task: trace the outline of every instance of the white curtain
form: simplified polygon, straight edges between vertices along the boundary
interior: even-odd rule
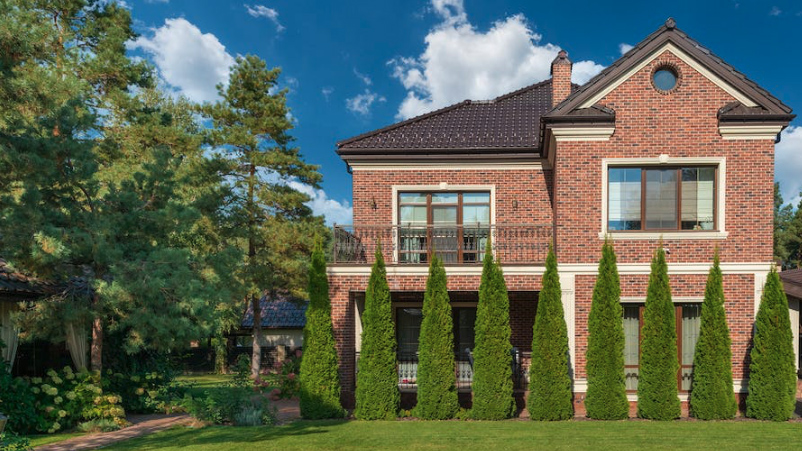
[[[82,326],[77,326],[72,323],[68,323],[66,327],[66,344],[72,358],[74,365],[77,370],[87,369],[88,342],[86,328]]]
[[[0,301],[0,338],[6,346],[2,349],[2,356],[5,361],[8,362],[10,367],[13,367],[16,354],[19,336],[19,330],[12,325],[11,320],[11,313],[17,310],[17,304],[14,302]]]

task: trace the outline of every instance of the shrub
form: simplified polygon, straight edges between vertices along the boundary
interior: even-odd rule
[[[696,345],[693,366],[692,389],[690,395],[690,412],[692,416],[703,420],[732,419],[738,410],[733,388],[731,342],[726,317],[722,275],[719,264],[718,250],[715,251],[713,267],[709,271],[701,313],[699,337]]]
[[[569,372],[567,327],[565,322],[556,256],[550,247],[546,261],[546,267],[542,280],[542,288],[539,297],[533,331],[532,354],[530,368],[529,394],[527,404],[531,419],[545,421],[565,420],[573,418],[572,390]]]
[[[616,262],[616,255],[611,241],[605,240],[599,265],[598,275],[594,288],[588,323],[589,336],[586,357],[586,366],[588,386],[585,402],[587,416],[594,419],[611,420],[627,418],[629,413],[629,403],[627,399],[623,356],[625,341],[622,319],[623,313],[620,303],[620,282]]]
[[[25,437],[22,437],[9,430],[6,430],[2,433],[0,433],[0,450],[5,451],[27,451],[31,450],[29,439]]]
[[[81,423],[77,426],[77,430],[81,432],[91,433],[106,432],[114,431],[120,429],[120,425],[113,420],[105,419],[96,419]]]
[[[30,389],[29,385],[23,378],[15,378],[10,374],[9,369],[4,359],[0,358],[0,411],[9,417],[6,431],[27,434],[34,431],[40,420],[35,407],[35,399],[33,394]]]
[[[670,420],[680,417],[680,405],[677,386],[678,363],[675,308],[672,301],[664,250],[661,243],[653,257],[643,316],[642,341],[638,387],[638,417],[657,420]]]
[[[175,381],[170,374],[164,374],[156,372],[141,372],[133,374],[125,374],[117,372],[112,373],[108,371],[102,382],[104,390],[120,394],[122,401],[121,405],[128,413],[168,413],[173,411],[184,396],[188,388],[185,384]]]
[[[361,354],[358,364],[355,418],[363,420],[395,419],[399,408],[400,396],[398,389],[398,376],[396,366],[396,342],[389,288],[386,278],[386,271],[380,243],[375,254],[375,258],[366,292],[365,307],[363,318],[363,331],[361,339]]]
[[[298,372],[287,372],[288,368],[282,367],[281,390],[283,394],[293,394],[300,388],[300,405],[301,415],[306,419],[337,418],[344,416],[344,411],[340,403],[340,384],[338,370],[338,359],[333,331],[325,261],[320,243],[318,242],[312,254],[308,288],[310,303],[306,313],[306,324],[304,328],[304,355],[295,357],[300,360],[300,378],[296,377]]]
[[[755,331],[751,353],[750,377],[746,402],[747,416],[758,419],[778,421],[786,421],[794,414],[796,381],[793,346],[793,335],[791,329],[787,298],[776,270],[773,268],[767,277],[755,323]]]
[[[419,361],[417,371],[417,404],[413,413],[417,418],[442,420],[453,418],[460,408],[456,388],[453,325],[452,312],[447,287],[446,273],[442,261],[434,255],[430,265],[423,305],[423,316],[419,340]]]
[[[480,284],[475,331],[475,341],[473,373],[473,403],[471,411],[472,418],[482,420],[499,420],[511,417],[515,411],[515,404],[512,395],[512,362],[510,338],[511,334],[509,319],[509,303],[506,285],[501,268],[493,259],[490,242],[488,242],[483,262],[483,270]]]

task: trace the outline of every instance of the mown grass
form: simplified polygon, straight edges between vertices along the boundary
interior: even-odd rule
[[[298,421],[289,425],[277,427],[210,427],[202,429],[178,428],[117,444],[108,448],[114,450],[234,450],[253,449],[308,450],[341,450],[357,448],[387,450],[403,449],[408,450],[487,449],[519,450],[544,449],[554,450],[611,449],[633,450],[639,449],[796,449],[802,441],[802,426],[799,422],[789,423],[771,423],[751,421],[713,422],[689,421],[657,422],[641,421],[618,421],[614,422],[578,421],[543,423],[527,421],[477,422],[448,421],[444,422],[404,421],[378,422],[338,421]]]

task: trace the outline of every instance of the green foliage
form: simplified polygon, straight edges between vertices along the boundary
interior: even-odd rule
[[[793,414],[795,406],[796,377],[794,359],[793,340],[787,299],[777,271],[773,268],[767,277],[755,323],[755,330],[751,352],[750,377],[748,386],[747,409],[747,416],[758,419],[778,421],[788,420]]]
[[[710,270],[706,285],[704,301],[702,305],[699,337],[695,348],[692,385],[690,396],[690,414],[697,418],[707,420],[729,419],[734,418],[737,411],[737,403],[735,399],[733,387],[731,342],[726,317],[722,275],[719,263],[718,249],[716,251],[713,265]]]
[[[28,438],[17,435],[16,433],[6,429],[4,432],[0,433],[0,450],[5,451],[28,451],[32,449]]]
[[[509,301],[504,277],[499,264],[494,261],[489,241],[483,261],[483,270],[480,284],[475,331],[475,341],[473,373],[473,402],[471,412],[472,418],[480,420],[501,420],[511,417],[515,411],[515,404],[512,394],[513,390],[511,365],[512,361],[510,338],[511,334],[509,311]]]
[[[620,281],[617,269],[615,252],[611,242],[605,238],[596,282],[594,288],[591,308],[588,320],[588,349],[586,355],[586,366],[588,386],[585,402],[587,416],[594,419],[613,420],[627,418],[629,413],[629,403],[627,398],[624,371],[624,360],[623,356],[625,341],[622,319],[623,311],[620,302]]]
[[[340,384],[338,370],[338,359],[334,337],[325,260],[323,255],[322,246],[318,242],[312,255],[312,265],[310,269],[308,290],[310,298],[310,303],[306,313],[306,323],[304,329],[304,351],[300,363],[300,407],[302,416],[309,419],[342,417],[344,413],[340,403]]]
[[[358,363],[355,418],[363,420],[383,420],[395,418],[399,409],[400,397],[398,389],[398,380],[396,356],[396,341],[389,287],[387,282],[385,265],[380,243],[378,244],[366,293],[365,310],[363,316],[363,330],[361,340],[361,353]]]
[[[141,371],[134,374],[113,373],[108,370],[102,382],[103,390],[119,394],[122,399],[121,406],[129,413],[171,413],[185,395],[188,388],[186,384],[175,381],[170,373],[150,372]]]
[[[677,344],[675,308],[672,299],[664,251],[661,242],[652,260],[648,287],[644,310],[638,388],[638,417],[656,420],[669,420],[678,418],[681,412],[677,386],[677,375],[679,368]]]
[[[301,395],[301,377],[303,361],[302,356],[302,350],[295,350],[295,354],[288,357],[283,362],[279,362],[279,367],[276,371],[276,382],[278,386],[270,395],[274,398],[291,398]],[[335,394],[336,406],[339,406],[339,385],[337,385],[337,391]],[[268,381],[262,381],[261,385],[263,388]],[[341,413],[337,417],[341,416],[342,409],[338,411]],[[335,366],[335,372],[337,367]]]
[[[435,255],[430,263],[429,272],[423,304],[423,317],[419,340],[419,359],[417,371],[417,404],[414,410],[414,416],[422,419],[443,420],[453,418],[459,409],[456,385],[454,343],[452,311],[447,288],[446,272],[441,259]]]
[[[20,378],[15,378],[10,374],[10,370],[4,359],[0,357],[0,411],[8,417],[8,422],[5,430],[23,434],[27,434],[35,430],[35,427],[38,421],[38,415],[35,408],[35,400],[33,395],[27,382]]]
[[[527,406],[531,420],[548,421],[565,420],[573,418],[572,390],[569,372],[569,352],[567,330],[562,303],[562,297],[557,265],[557,259],[551,247],[546,260],[546,267],[542,280],[542,289],[539,296],[533,332],[532,352],[530,370],[529,395],[527,401]]]
[[[90,433],[109,432],[119,430],[121,426],[113,420],[105,419],[95,419],[78,424],[76,429],[81,432]]]

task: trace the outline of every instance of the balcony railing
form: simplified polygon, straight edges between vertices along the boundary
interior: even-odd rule
[[[497,224],[491,225],[436,226],[402,225],[335,225],[332,255],[332,263],[370,264],[374,261],[374,256],[377,245],[381,243],[385,262],[389,264],[427,264],[435,252],[447,264],[481,264],[488,241],[492,243],[495,258],[506,264],[531,264],[544,262],[552,236],[552,226],[548,224]]]

